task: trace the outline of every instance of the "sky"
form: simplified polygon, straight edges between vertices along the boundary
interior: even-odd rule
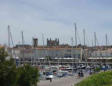
[[[98,45],[104,45],[105,43],[105,34],[109,35],[108,36],[108,44],[111,45],[112,43],[112,17],[112,0],[0,0],[0,44],[8,44],[7,28],[9,24],[10,26],[10,27],[14,44],[21,44],[21,31],[25,32],[24,33],[24,39],[26,44],[32,44],[32,39],[33,37],[38,38],[39,45],[42,45],[43,41],[42,36],[43,33],[44,37],[44,41],[46,45],[46,39],[49,38],[53,39],[58,38],[60,39],[60,44],[71,44],[72,42],[71,40],[72,36],[73,38],[75,40],[75,36],[74,23],[76,23],[77,27],[78,44],[79,43],[83,44],[83,29],[85,29],[86,33],[86,44],[89,45],[94,45],[94,32],[96,32],[97,39],[98,41]],[[73,44],[75,45],[75,41],[74,41]]]

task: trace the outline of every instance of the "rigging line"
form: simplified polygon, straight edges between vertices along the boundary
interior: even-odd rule
[[[110,43],[107,33],[106,35],[106,45],[108,46]]]
[[[96,32],[94,32],[94,36],[95,46],[99,46],[99,42],[97,36],[96,37]]]
[[[78,32],[77,30],[77,35],[79,43],[80,44],[81,44],[81,40]]]
[[[86,45],[88,45],[90,44],[90,38],[86,37],[86,42],[87,40]]]
[[[11,31],[10,32],[10,33],[12,45],[14,48],[14,44]]]
[[[10,48],[10,26],[8,24],[8,45]]]
[[[98,46],[100,45],[98,39],[99,38],[96,38],[96,42]]]
[[[84,28],[83,30],[83,43],[84,47],[86,44],[85,39],[86,41],[86,33]]]
[[[85,34],[85,45],[90,45],[90,39],[92,40],[94,39],[88,38],[91,36],[87,36],[86,32]],[[92,45],[93,45],[93,44],[92,43]]]
[[[13,48],[14,47],[14,42],[12,36],[11,30],[9,30],[10,37]],[[13,53],[16,58],[16,54],[14,49],[13,49]]]

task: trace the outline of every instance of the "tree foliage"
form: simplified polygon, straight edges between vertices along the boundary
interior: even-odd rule
[[[15,59],[11,59],[7,60],[6,59],[8,55],[7,52],[5,52],[4,48],[0,48],[0,86],[36,86],[38,81],[39,81],[39,76],[38,69],[29,65],[25,65],[21,67],[19,67],[17,68],[15,63],[14,60]]]
[[[33,67],[32,67],[29,65],[25,65],[22,67],[18,68],[19,76],[18,82],[18,86],[37,86],[37,82],[39,81],[39,76],[38,78],[39,74],[37,68]]]
[[[8,60],[6,60],[6,57],[9,55],[5,52],[4,48],[1,48],[0,51],[0,82],[1,86],[10,86],[10,85],[14,86],[15,84],[14,80],[16,80],[16,73],[17,73],[16,69],[16,65],[15,65],[13,60],[12,59]]]
[[[87,78],[76,85],[74,86],[112,86],[112,71],[107,71],[105,72],[101,72],[97,74],[95,74]]]
[[[3,63],[6,59],[7,55],[8,57],[7,51],[6,53],[4,48],[0,48],[0,63]]]

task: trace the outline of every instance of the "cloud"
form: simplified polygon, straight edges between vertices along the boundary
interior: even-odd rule
[[[112,10],[110,2],[112,2],[110,0],[107,2],[103,1],[105,0],[100,1],[96,0],[51,0],[7,0],[3,0],[5,1],[0,1],[0,36],[5,38],[0,40],[1,43],[7,43],[7,26],[8,24],[11,25],[11,30],[13,34],[15,43],[18,43],[18,41],[21,41],[21,36],[20,32],[23,31],[25,31],[24,32],[26,43],[30,43],[31,45],[32,40],[30,39],[35,36],[39,38],[39,44],[42,44],[42,33],[44,33],[46,39],[47,38],[52,38],[54,39],[55,37],[60,38],[61,43],[67,43],[71,44],[71,40],[70,42],[71,37],[74,37],[74,22],[76,22],[77,23],[78,31],[81,41],[83,42],[83,36],[82,31],[84,27],[86,30],[87,39],[90,41],[89,44],[91,44],[91,41],[93,38],[93,33],[96,32],[99,40],[101,43],[99,44],[103,44],[102,41],[104,38],[105,33],[110,33],[112,30],[111,21],[112,23],[112,16],[111,18],[112,13],[111,10]],[[111,36],[111,34],[108,35]],[[108,27],[108,31],[107,29]]]

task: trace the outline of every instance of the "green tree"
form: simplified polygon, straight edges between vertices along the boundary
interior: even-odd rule
[[[29,65],[25,65],[21,67],[19,67],[17,68],[15,63],[14,60],[15,59],[7,59],[9,60],[5,59],[8,57],[7,51],[6,53],[4,48],[0,48],[0,86],[37,86],[37,82],[39,81],[39,74],[38,69]]]
[[[17,81],[18,86],[37,86],[37,82],[39,81],[39,76],[38,69],[29,65],[25,65],[22,67],[18,68],[19,76],[18,83]]]
[[[8,56],[7,51],[6,53],[4,48],[0,48],[0,62],[1,64],[6,61],[6,57]]]
[[[17,72],[16,69],[16,65],[14,64],[14,60],[13,59],[7,60],[6,59],[8,55],[7,52],[5,52],[4,48],[0,48],[0,85],[3,86],[15,86],[17,77],[16,76]]]

